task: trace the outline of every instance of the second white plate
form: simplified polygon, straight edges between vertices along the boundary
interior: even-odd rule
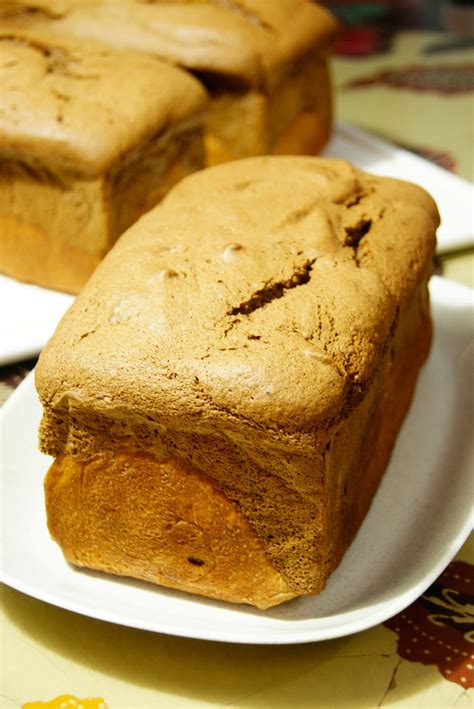
[[[472,527],[473,398],[471,364],[474,345],[473,291],[435,277],[431,287],[436,334],[430,359],[422,372],[415,399],[400,436],[390,466],[358,535],[322,594],[296,600],[265,612],[208,600],[134,581],[76,569],[65,562],[57,545],[51,541],[46,527],[42,482],[50,461],[37,451],[37,433],[41,412],[31,375],[18,389],[4,407],[2,425],[3,447],[2,476],[2,579],[7,584],[34,597],[83,614],[129,626],[183,636],[242,643],[299,643],[326,639],[353,633],[384,621],[410,604],[434,581],[462,545]]]

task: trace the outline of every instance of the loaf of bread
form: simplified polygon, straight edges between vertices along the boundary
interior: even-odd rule
[[[273,153],[316,154],[328,140],[331,124],[331,97],[327,60],[337,32],[337,24],[326,11],[308,0],[241,0],[237,3],[214,0],[156,2],[139,0],[9,0],[3,10],[4,19],[15,26],[47,30],[60,35],[91,39],[118,48],[127,48],[157,56],[191,71],[204,83],[211,95],[211,104],[206,120],[205,144],[207,165],[246,156]]]
[[[202,118],[208,99],[202,85],[187,73],[153,58],[132,52],[115,50],[91,43],[65,40],[44,34],[37,36],[24,31],[10,31],[0,26],[0,272],[18,279],[73,293],[81,288],[97,264],[122,232],[142,214],[157,203],[178,179],[203,166]]]
[[[274,156],[248,159],[204,170],[180,182],[161,203],[127,231],[97,269],[40,357],[35,377],[44,412],[40,432],[41,450],[55,458],[44,482],[49,530],[71,563],[215,598],[266,608],[300,595],[319,593],[357,532],[384,472],[413,393],[418,372],[429,351],[431,331],[427,283],[430,276],[438,216],[433,200],[420,188],[405,182],[370,176],[341,161],[307,157]]]

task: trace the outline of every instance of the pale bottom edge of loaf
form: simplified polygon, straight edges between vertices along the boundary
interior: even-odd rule
[[[59,291],[74,294],[78,293],[100,262],[101,256],[91,254],[62,240],[51,237],[47,230],[47,226],[40,228],[12,217],[0,216],[0,273],[20,281]]]
[[[293,598],[296,594],[272,565],[254,531],[246,519],[222,493],[196,469],[182,459],[174,458],[159,462],[150,454],[124,450],[118,453],[100,455],[88,463],[80,462],[69,456],[57,457],[45,479],[45,493],[49,531],[61,547],[65,558],[74,564],[123,576],[133,577],[164,586],[235,603],[247,603],[263,609]]]

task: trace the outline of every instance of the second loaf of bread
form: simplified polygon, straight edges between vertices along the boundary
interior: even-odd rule
[[[191,71],[203,82],[212,97],[205,120],[204,140],[207,165],[247,156],[271,153],[312,154],[319,152],[329,138],[332,120],[331,94],[328,67],[328,56],[335,42],[338,24],[328,12],[309,0],[240,0],[236,3],[217,0],[175,0],[171,2],[144,2],[137,0],[9,0],[6,6],[0,8],[0,17],[13,28],[52,33],[58,36],[96,41],[110,47],[144,52]]]
[[[160,205],[134,225],[110,252],[69,311],[40,358],[35,379],[44,409],[40,447],[55,458],[45,483],[49,531],[72,563],[233,602],[244,602],[265,608],[296,596],[320,592],[359,528],[388,462],[400,426],[408,408],[420,366],[428,354],[431,332],[427,287],[439,215],[431,198],[415,185],[366,175],[344,162],[313,158],[272,157],[251,159],[206,170],[182,181]]]
[[[134,52],[112,50],[97,44],[26,32],[6,30],[0,23],[0,273],[45,287],[77,293],[105,254],[125,229],[159,201],[180,178],[202,167],[202,116],[207,104],[206,92],[194,78],[174,67]]]

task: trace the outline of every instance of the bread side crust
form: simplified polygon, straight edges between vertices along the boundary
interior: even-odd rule
[[[205,139],[206,165],[214,165],[243,157],[272,154],[314,155],[321,151],[329,139],[332,125],[332,100],[327,61],[312,53],[298,62],[293,71],[268,93],[253,89],[248,91],[210,90],[211,100],[205,123]]]
[[[331,548],[331,571],[336,568],[365,518],[389,463],[401,427],[409,410],[416,388],[419,372],[429,354],[432,337],[432,327],[429,302],[428,283],[431,271],[430,265],[428,271],[418,289],[413,300],[400,315],[396,331],[387,348],[383,363],[365,400],[330,439],[326,458],[327,484],[332,491],[328,508],[328,544]]]

